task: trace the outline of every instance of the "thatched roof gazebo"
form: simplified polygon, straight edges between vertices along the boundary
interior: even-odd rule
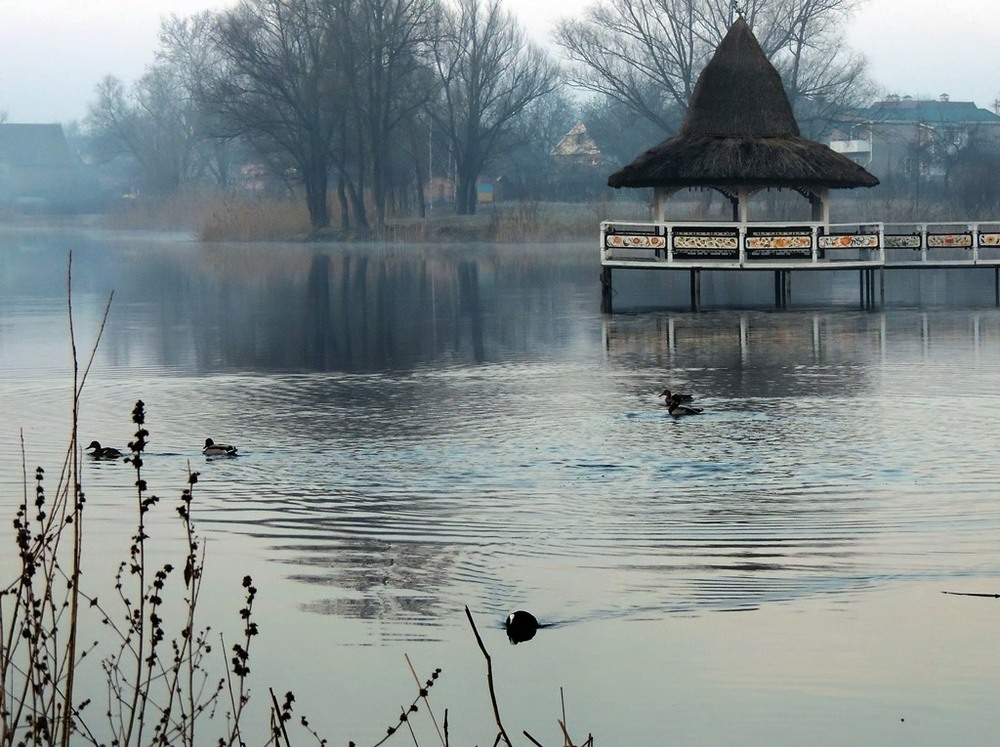
[[[654,188],[656,220],[664,221],[664,203],[669,196],[683,188],[712,188],[724,194],[733,204],[733,221],[746,222],[749,197],[765,188],[790,188],[809,198],[813,220],[829,223],[827,199],[829,189],[876,186],[879,180],[859,165],[825,145],[802,137],[778,72],[769,61],[742,16],[736,20],[699,77],[686,116],[677,134],[642,154],[608,178],[609,187]]]

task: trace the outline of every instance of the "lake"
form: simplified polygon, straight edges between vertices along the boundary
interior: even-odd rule
[[[615,316],[601,315],[597,244],[538,246],[202,245],[185,236],[0,228],[0,508],[12,516],[22,495],[21,437],[29,464],[56,475],[68,441],[72,387],[66,267],[72,249],[74,327],[81,361],[90,353],[111,291],[110,315],[81,399],[80,438],[125,447],[135,400],[145,401],[150,442],[143,476],[163,502],[150,526],[157,552],[169,556],[179,538],[174,509],[189,468],[199,472],[193,512],[208,555],[202,622],[236,640],[244,574],[260,589],[253,614],[261,629],[251,654],[252,707],[266,711],[269,687],[296,695],[296,712],[332,744],[374,745],[417,694],[407,655],[422,680],[442,668],[428,700],[440,725],[447,708],[451,745],[492,745],[496,733],[482,656],[463,609],[470,608],[491,657],[501,717],[514,744],[563,744],[557,721],[564,711],[576,743],[592,732],[598,745],[993,745],[1000,730],[1000,599],[1000,573],[1000,312],[992,306],[992,273],[892,274],[884,309],[859,310],[856,274],[793,276],[792,308],[773,311],[771,276],[720,276],[706,284],[703,313],[687,313],[686,274],[615,273]],[[134,474],[128,464],[86,461],[87,535],[85,582],[103,589],[126,554],[135,516]],[[501,623],[515,609],[531,610],[546,626],[531,641],[511,646]],[[672,420],[657,395],[664,386],[695,394],[702,416]],[[200,451],[206,437],[238,445],[238,458],[206,460]],[[420,744],[441,744],[423,706],[412,722]],[[15,569],[13,541],[0,548],[5,584]]]

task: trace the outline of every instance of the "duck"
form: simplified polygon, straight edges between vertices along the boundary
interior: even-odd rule
[[[524,610],[517,610],[508,615],[505,621],[505,629],[510,642],[515,645],[522,642],[532,639],[539,628],[544,626],[539,624],[535,616]]]
[[[664,388],[659,395],[661,397],[665,397],[667,403],[673,401],[678,403],[685,402],[690,402],[694,399],[693,395],[684,393],[672,393],[671,390]]]
[[[696,415],[703,413],[703,408],[690,407],[682,405],[675,400],[668,400],[668,412],[673,418],[685,416]]]
[[[212,438],[206,438],[205,445],[202,450],[204,455],[209,456],[237,456],[237,447],[227,444],[215,443]]]
[[[119,449],[112,447],[103,447],[98,441],[93,440],[86,449],[90,452],[89,456],[99,459],[117,459],[125,456]]]

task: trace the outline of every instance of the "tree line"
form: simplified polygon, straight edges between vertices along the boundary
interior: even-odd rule
[[[490,168],[508,175],[509,189],[537,198],[544,191],[550,150],[575,122],[582,120],[611,163],[624,163],[677,129],[698,76],[738,13],[742,13],[782,75],[802,128],[816,136],[835,113],[870,95],[864,60],[843,47],[837,29],[861,0],[597,0],[575,18],[559,21],[552,38],[560,57],[531,41],[525,27],[497,0],[243,0],[233,9],[162,20],[156,59],[131,86],[111,75],[100,82],[85,125],[108,154],[126,152],[134,158],[144,190],[163,195],[206,180],[228,188],[238,167],[249,162],[263,166],[269,176],[304,194],[313,229],[329,227],[331,198],[337,199],[342,228],[380,226],[392,215],[425,213],[424,185],[437,173],[454,181],[456,213],[475,213],[478,179]]]

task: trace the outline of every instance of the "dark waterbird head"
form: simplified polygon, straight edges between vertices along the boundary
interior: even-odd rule
[[[540,626],[536,618],[529,612],[523,610],[519,610],[510,614],[505,621],[505,629],[511,643],[515,644],[532,639]]]
[[[684,402],[688,402],[693,400],[693,396],[689,394],[675,393],[665,387],[658,396],[666,398],[666,403],[668,404],[672,401],[677,403]]]

